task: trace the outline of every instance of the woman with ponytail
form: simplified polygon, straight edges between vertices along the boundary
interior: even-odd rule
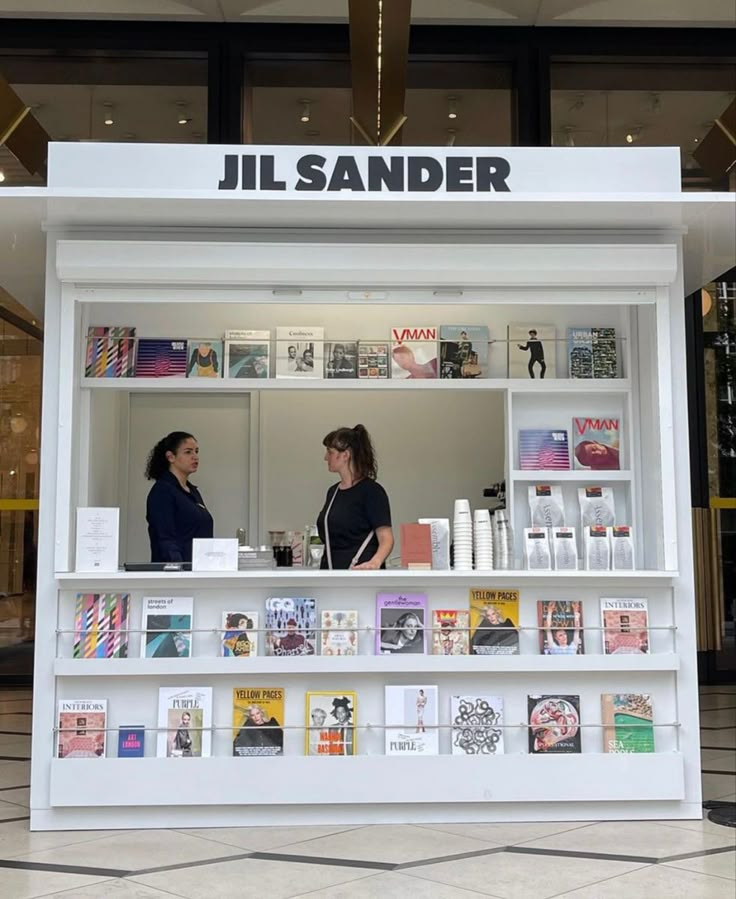
[[[147,501],[147,518],[152,562],[192,562],[192,542],[194,538],[213,538],[213,518],[205,506],[199,490],[188,479],[189,475],[197,471],[199,463],[199,448],[196,440],[190,433],[175,431],[160,440],[149,454],[145,472],[146,478],[155,482],[149,493]]]
[[[324,506],[317,520],[318,532],[325,546],[321,567],[336,569],[371,570],[383,568],[394,546],[389,499],[385,490],[376,480],[377,466],[371,439],[364,425],[358,424],[353,428],[341,427],[327,434],[323,441],[326,451],[324,457],[330,472],[340,476],[340,481],[328,490]]]

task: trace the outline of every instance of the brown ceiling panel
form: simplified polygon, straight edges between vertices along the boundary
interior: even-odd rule
[[[693,154],[695,158],[709,177],[715,181],[721,180],[736,163],[736,100],[734,100],[722,114],[717,117],[713,126]]]

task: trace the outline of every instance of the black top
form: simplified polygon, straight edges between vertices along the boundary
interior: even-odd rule
[[[149,493],[147,501],[147,517],[152,562],[192,562],[192,539],[197,538],[213,538],[213,518],[206,508],[198,488],[188,481],[189,492],[183,489],[178,480],[171,472],[166,472],[155,483]]]
[[[542,342],[537,338],[530,338],[525,345],[519,347],[521,350],[530,350],[530,361],[540,362],[544,360],[544,351]]]
[[[384,488],[371,478],[364,478],[352,487],[341,491],[338,484],[328,490],[325,503],[317,519],[318,534],[325,544],[325,512],[336,490],[336,495],[329,512],[328,523],[333,569],[348,569],[355,555],[370,532],[382,527],[391,527],[391,516],[389,500]],[[378,550],[379,543],[375,534],[355,564],[370,560]],[[328,568],[326,550],[321,563],[321,568]]]

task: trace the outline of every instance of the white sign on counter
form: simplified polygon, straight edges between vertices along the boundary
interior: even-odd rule
[[[119,507],[78,507],[77,513],[75,571],[80,572],[116,572],[119,566]]]
[[[195,538],[193,542],[192,571],[238,571],[238,540],[234,538]]]

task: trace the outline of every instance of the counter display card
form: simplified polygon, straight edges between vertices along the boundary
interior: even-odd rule
[[[533,379],[556,378],[556,330],[554,325],[547,324],[525,323],[525,324],[508,324],[508,378],[520,378]]]
[[[570,327],[567,332],[568,336],[568,376],[572,379],[588,379],[593,378],[593,340],[592,327]]]
[[[353,756],[357,754],[355,725],[357,717],[357,693],[347,691],[334,692],[306,692],[305,729],[305,754],[311,756]]]
[[[438,375],[438,366],[437,349],[438,331],[436,327],[430,326],[413,326],[391,328],[392,356],[391,377],[395,379],[436,379]]]
[[[610,528],[594,525],[585,528],[583,532],[583,544],[585,569],[591,571],[605,571],[610,570],[610,562],[611,558],[609,533]]]
[[[550,527],[561,526],[566,525],[564,504],[561,486],[535,485],[528,488],[528,496],[530,511],[530,527]]]
[[[601,614],[601,625],[603,629],[603,654],[645,654],[650,652],[648,629],[648,602],[646,598],[600,598]]]
[[[470,644],[471,654],[482,655],[504,655],[519,654],[519,589],[496,590],[472,588],[469,594],[471,638]]]
[[[209,757],[211,753],[212,701],[213,691],[211,687],[176,687],[159,687],[157,747],[157,756],[170,758],[193,757]]]
[[[76,521],[75,570],[79,572],[116,572],[118,568],[119,544],[119,507],[78,507]]]
[[[222,365],[223,361],[223,341],[201,338],[199,339],[188,339],[187,344],[188,361],[186,375],[190,378],[220,378],[223,373]]]
[[[358,654],[358,614],[356,610],[321,610],[321,655],[326,656],[353,656]]]
[[[611,327],[593,327],[592,331],[593,349],[593,377],[613,379],[618,375],[616,329]]]
[[[650,753],[655,751],[654,741],[653,710],[651,696],[647,694],[601,694],[601,706],[603,730],[603,751],[609,753]]]
[[[324,329],[319,327],[297,326],[276,328],[276,378],[297,378],[301,379],[322,378],[324,369]]]
[[[143,597],[142,627],[140,658],[191,658],[193,615],[194,597]]]
[[[153,339],[143,338],[138,340],[137,354],[135,370],[135,377],[159,378],[176,377],[184,377],[187,370],[187,340]]]
[[[527,697],[527,706],[529,714],[529,752],[533,755],[562,752],[580,752],[580,696],[568,695],[562,696],[552,696],[536,695]]]
[[[283,730],[285,690],[281,687],[250,687],[248,688],[234,688],[232,696],[233,744],[233,757],[258,757],[283,755],[284,734]]]
[[[417,653],[426,653],[427,594],[403,594],[379,593],[376,598],[376,654]]]
[[[85,378],[112,378],[133,377],[135,372],[136,350],[136,328],[123,326],[92,326],[88,328],[85,361]]]
[[[578,601],[552,601],[537,601],[540,653],[547,655],[579,655],[584,653],[584,641],[582,604]]]
[[[57,757],[61,759],[68,758],[105,758],[107,699],[87,700],[62,700],[58,701],[57,728]]]
[[[390,346],[388,342],[370,342],[358,341],[358,378],[363,379],[387,379],[389,375],[390,357]]]
[[[432,615],[432,655],[469,655],[469,612],[460,610],[433,610]]]
[[[570,469],[570,464],[568,442],[568,434],[566,430],[519,429],[519,466],[521,470],[540,470],[553,471]]]
[[[503,726],[503,699],[497,696],[485,695],[451,696],[452,755],[498,755],[504,753]]]
[[[437,755],[439,751],[438,710],[438,689],[436,685],[385,686],[385,755],[397,756]]]
[[[612,487],[589,486],[578,488],[578,495],[582,527],[598,526],[607,527],[615,525],[615,508],[614,493]]]
[[[312,655],[316,653],[316,604],[314,598],[298,597],[268,597],[266,601],[266,655],[273,656]]]
[[[471,379],[488,377],[489,337],[489,330],[487,326],[456,325],[441,325],[440,330],[440,377],[446,379]]]
[[[76,594],[73,654],[73,658],[126,658],[128,654],[128,625],[130,594],[106,593],[97,593]]]
[[[222,625],[223,629],[221,639],[222,656],[227,657],[241,656],[245,657],[256,656],[258,648],[258,628],[259,616],[258,612],[248,611],[243,612],[225,611],[222,615]]]
[[[144,757],[145,753],[145,728],[141,725],[134,726],[120,726],[118,732],[118,758],[137,758]]]
[[[635,567],[635,549],[633,539],[632,528],[627,525],[618,525],[609,528],[609,538],[611,550],[611,566],[612,570],[633,570]]]
[[[328,379],[353,379],[357,377],[358,352],[358,342],[342,342],[340,343],[326,343],[324,355],[324,376]]]
[[[238,538],[193,538],[192,543],[192,571],[238,571]]]
[[[591,417],[577,418],[573,419],[573,452],[574,468],[578,470],[603,471],[620,469],[620,422],[618,418],[597,418]]]
[[[261,379],[268,378],[270,373],[270,331],[264,330],[246,330],[236,332],[226,331],[224,373],[227,378],[250,378]]]
[[[550,531],[554,570],[561,570],[578,571],[578,555],[575,528],[553,527]]]

